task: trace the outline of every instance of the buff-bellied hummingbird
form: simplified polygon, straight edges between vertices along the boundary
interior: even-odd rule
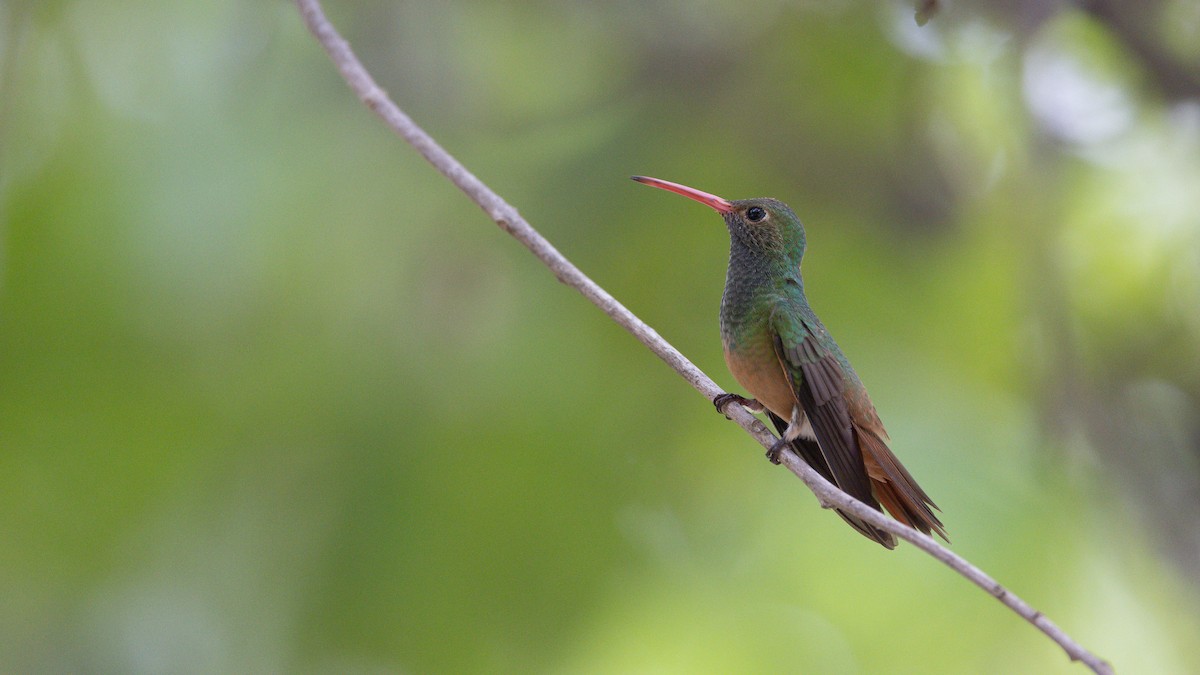
[[[776,199],[760,198],[731,201],[687,186],[639,175],[633,180],[682,195],[715,209],[725,219],[731,242],[726,282],[720,309],[720,326],[726,364],[736,380],[755,398],[749,399],[728,392],[713,400],[719,412],[732,402],[756,412],[766,412],[781,436],[767,454],[773,463],[779,463],[779,453],[788,445],[808,464],[843,491],[879,511],[883,505],[892,516],[926,534],[936,533],[945,539],[944,527],[932,510],[938,508],[888,448],[888,436],[861,380],[806,300],[800,267],[806,246],[805,229],[791,208]],[[893,535],[839,509],[838,514],[858,532],[890,549],[897,544]]]

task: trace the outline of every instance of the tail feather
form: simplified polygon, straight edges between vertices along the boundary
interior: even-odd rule
[[[933,511],[937,506],[892,453],[883,439],[871,430],[854,425],[868,475],[871,477],[875,495],[893,517],[928,535],[935,533],[945,541],[949,541],[943,525]]]
[[[824,456],[815,440],[803,438],[798,438],[790,443],[795,452],[811,467],[831,482],[835,482],[832,471],[828,465]],[[850,514],[838,509],[833,509],[843,520],[862,535],[878,543],[888,549],[894,549],[897,543],[894,535]],[[773,413],[767,412],[781,437],[787,427],[787,422]],[[879,504],[871,494],[852,495],[877,510],[882,510]]]
[[[895,537],[890,533],[874,526],[869,523],[839,509],[834,510],[844,521],[861,534],[890,550],[895,548],[897,544]]]

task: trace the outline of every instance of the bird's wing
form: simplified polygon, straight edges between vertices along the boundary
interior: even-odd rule
[[[946,539],[944,527],[931,509],[937,507],[889,450],[879,431],[861,425],[851,418],[841,366],[833,353],[820,344],[809,326],[789,313],[778,313],[772,320],[776,353],[798,400],[806,412],[822,456],[837,486],[860,501],[879,510],[881,500],[895,518],[927,534],[935,533]],[[876,532],[890,540],[890,535],[846,514],[839,512],[853,526],[886,546],[885,541],[871,533]]]
[[[824,459],[832,474],[832,481],[841,489],[857,499],[878,509],[859,445],[857,441],[844,394],[845,385],[838,362],[832,353],[821,346],[805,324],[792,316],[781,316],[777,314],[772,320],[776,354],[795,394],[807,416]]]

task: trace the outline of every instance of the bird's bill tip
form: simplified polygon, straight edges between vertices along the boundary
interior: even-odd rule
[[[647,176],[631,176],[634,181],[676,193],[704,204],[723,214],[733,210],[732,203],[721,197],[680,184]]]

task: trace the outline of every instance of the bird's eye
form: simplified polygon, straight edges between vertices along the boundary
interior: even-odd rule
[[[746,217],[750,222],[755,223],[762,221],[766,216],[766,212],[763,208],[755,206],[750,208],[746,212]]]

